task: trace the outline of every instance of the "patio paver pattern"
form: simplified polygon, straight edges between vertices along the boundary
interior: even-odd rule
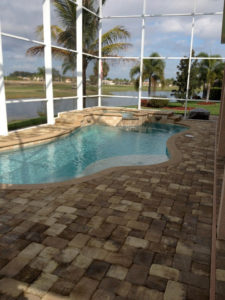
[[[0,299],[38,300],[83,299],[104,300],[109,299],[170,300],[193,299],[197,300],[208,299],[210,266],[214,146],[215,122],[192,122],[196,125],[189,131],[193,138],[182,135],[177,138],[176,146],[182,153],[183,160],[177,164],[149,168],[120,169],[82,183],[49,188],[26,190],[0,190]],[[224,299],[225,289],[225,277],[221,275],[221,286],[216,300]]]

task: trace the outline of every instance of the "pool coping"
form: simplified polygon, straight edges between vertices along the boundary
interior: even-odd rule
[[[175,134],[167,140],[167,148],[170,154],[170,158],[168,161],[157,164],[149,165],[122,166],[112,167],[95,173],[90,175],[85,176],[78,178],[74,178],[69,180],[51,183],[31,184],[6,184],[0,183],[0,189],[28,190],[35,189],[41,189],[58,187],[69,186],[89,181],[114,172],[118,171],[127,170],[127,169],[131,170],[135,170],[139,169],[144,170],[150,170],[154,168],[165,167],[171,166],[179,163],[182,159],[182,154],[180,150],[176,147],[176,141],[180,136],[188,134],[190,130],[194,128],[194,124],[193,123],[197,120],[184,120],[175,123],[176,125],[182,125],[187,127],[186,131]],[[71,130],[68,134],[68,132],[63,135],[56,137],[51,138],[43,143],[47,143],[52,141],[63,136],[65,136],[71,133]],[[174,125],[174,123],[170,123],[166,123],[169,124]],[[31,146],[34,146],[33,142]],[[39,144],[38,142],[34,144]]]
[[[6,146],[1,144],[0,145],[0,153],[8,151],[13,151],[22,148],[30,147],[38,145],[45,144],[49,143],[53,141],[64,137],[71,134],[73,131],[80,127],[81,126],[71,126],[67,128],[63,128],[63,125],[58,131],[50,133],[46,133],[40,136],[30,138],[30,137],[27,138],[23,138],[20,143],[12,142],[11,144],[6,142]],[[41,127],[46,127],[50,125],[45,124]],[[32,128],[26,128],[22,130],[29,130]],[[42,126],[36,126],[39,128]],[[14,134],[18,131],[15,131]],[[31,127],[34,128],[36,127]]]
[[[55,130],[54,132],[46,133],[32,137],[21,137],[17,140],[5,141],[0,141],[0,152],[8,151],[13,150],[20,148],[38,145],[47,143],[64,136],[71,134],[77,128],[81,127],[81,124],[72,124],[68,125],[58,124],[53,124],[55,125],[43,124],[31,127],[20,129],[10,132],[11,135],[17,135],[18,132],[27,131],[39,128],[50,129],[54,128]],[[104,116],[121,116],[122,111],[128,112],[132,112],[141,116],[144,116],[149,114],[153,115],[169,115],[172,113],[165,110],[166,111],[160,111],[156,109],[153,109],[141,111],[132,108],[128,108],[114,107],[112,112],[104,112]],[[60,116],[66,113],[81,113],[85,116],[91,116],[95,115],[102,116],[102,111],[110,109],[107,107],[95,107],[93,108],[85,108],[82,112],[71,110],[73,111],[60,112],[55,120],[60,119]]]

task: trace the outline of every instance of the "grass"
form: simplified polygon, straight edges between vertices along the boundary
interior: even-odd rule
[[[104,94],[109,95],[113,92],[134,91],[134,92],[136,91],[134,87],[135,86],[115,86],[107,85],[103,85],[102,89],[103,93]],[[173,87],[166,86],[168,87],[164,87],[163,91],[171,91],[177,87],[171,86]],[[148,89],[147,87],[143,87],[142,89],[143,91],[147,91]],[[156,88],[156,91],[162,91],[162,88]]]
[[[209,105],[203,105],[199,104],[196,102],[189,102],[188,105],[188,107],[195,108],[203,108],[209,111],[211,115],[219,115],[220,105],[220,103],[217,103]],[[182,107],[183,105],[181,103],[177,102],[172,102],[168,104],[168,107],[174,108],[177,107]],[[184,114],[184,111],[173,109],[171,109],[171,112],[173,112],[177,114]],[[134,105],[132,106],[127,106],[127,108],[136,108],[138,107]],[[151,109],[151,108],[152,107],[142,107],[142,109]],[[167,109],[165,108],[155,108],[156,109],[163,110]],[[153,110],[154,108],[152,108]]]
[[[45,87],[43,82],[35,82],[7,81],[9,82],[5,82],[6,98],[9,99],[18,99],[39,98],[45,98]],[[76,86],[72,85],[74,84],[68,83],[54,82],[53,85],[53,91],[54,97],[64,97],[75,96],[77,95],[77,91]],[[98,94],[98,90],[97,86],[89,86],[91,85],[87,86],[87,95],[93,95]]]
[[[23,81],[11,80],[5,82],[6,98],[9,99],[18,99],[39,98],[45,98],[45,87],[44,82],[29,82]],[[71,83],[59,82],[53,82],[53,89],[54,97],[65,97],[77,95],[77,91],[75,86]],[[135,91],[134,86],[105,86],[105,84],[102,88],[103,94],[109,95],[114,92],[118,92]],[[93,95],[98,94],[98,90],[97,86],[93,86],[87,85],[87,95]],[[165,87],[162,91],[170,91],[176,87]],[[143,87],[143,91],[147,91],[147,87]],[[157,88],[156,90],[161,90],[161,88]]]
[[[188,103],[188,107],[199,108],[203,108],[209,111],[211,115],[219,115],[220,105],[220,103],[210,104],[211,105],[198,104],[197,102],[191,101],[189,102]],[[169,103],[168,107],[181,107],[184,105],[178,102],[171,103],[173,102]],[[184,111],[178,110],[174,110],[175,113],[182,114],[184,113]]]
[[[5,83],[6,97],[8,99],[17,99],[38,98],[45,98],[45,87],[43,82],[31,82],[33,83],[23,82],[11,81]],[[55,82],[54,81],[53,86],[54,97],[64,97],[77,95],[76,88],[73,87],[71,83],[61,83]]]

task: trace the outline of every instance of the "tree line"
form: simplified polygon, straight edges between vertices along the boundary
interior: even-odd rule
[[[191,64],[190,79],[188,94],[188,98],[195,98],[199,97],[198,92],[202,87],[203,91],[202,96],[208,102],[210,98],[217,97],[221,90],[223,76],[224,66],[224,62],[220,58],[222,57],[219,55],[209,55],[204,52],[200,52],[192,62]],[[150,57],[157,57],[154,59],[145,59],[143,63],[143,80],[148,80],[148,96],[151,96],[151,89],[156,86],[157,82],[161,82],[162,86],[165,84],[165,78],[164,74],[166,63],[161,59],[156,59],[161,56],[156,52],[155,52],[150,55]],[[189,59],[181,59],[179,64],[177,67],[176,78],[172,84],[178,88],[174,91],[175,97],[184,99],[186,98],[187,86],[188,75]],[[130,74],[131,78],[135,78],[135,88],[138,89],[139,85],[140,68],[139,64],[131,69]],[[212,88],[218,90],[217,95],[215,92],[212,96],[210,92]],[[194,50],[192,53],[192,57],[196,56],[195,55]],[[210,58],[208,59],[197,59],[200,58]],[[216,58],[214,59],[210,59],[211,57]]]
[[[13,72],[8,75],[8,79],[13,78],[11,79],[27,78],[31,79],[39,77],[41,79],[45,79],[45,67],[43,66],[44,67],[39,67],[36,72],[18,71],[18,70]],[[53,80],[57,80],[59,81],[62,77],[60,73],[56,68],[52,68],[52,72]]]

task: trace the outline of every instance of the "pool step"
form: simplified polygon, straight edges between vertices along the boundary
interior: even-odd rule
[[[175,114],[168,116],[169,121],[170,120],[173,120],[174,122],[178,122],[182,120],[182,115],[173,115]]]
[[[59,114],[61,115],[57,118],[56,119],[56,124],[60,124],[60,125],[64,124],[65,125],[69,125],[80,126],[84,118],[84,116],[83,114],[71,113],[68,112],[68,113]]]

